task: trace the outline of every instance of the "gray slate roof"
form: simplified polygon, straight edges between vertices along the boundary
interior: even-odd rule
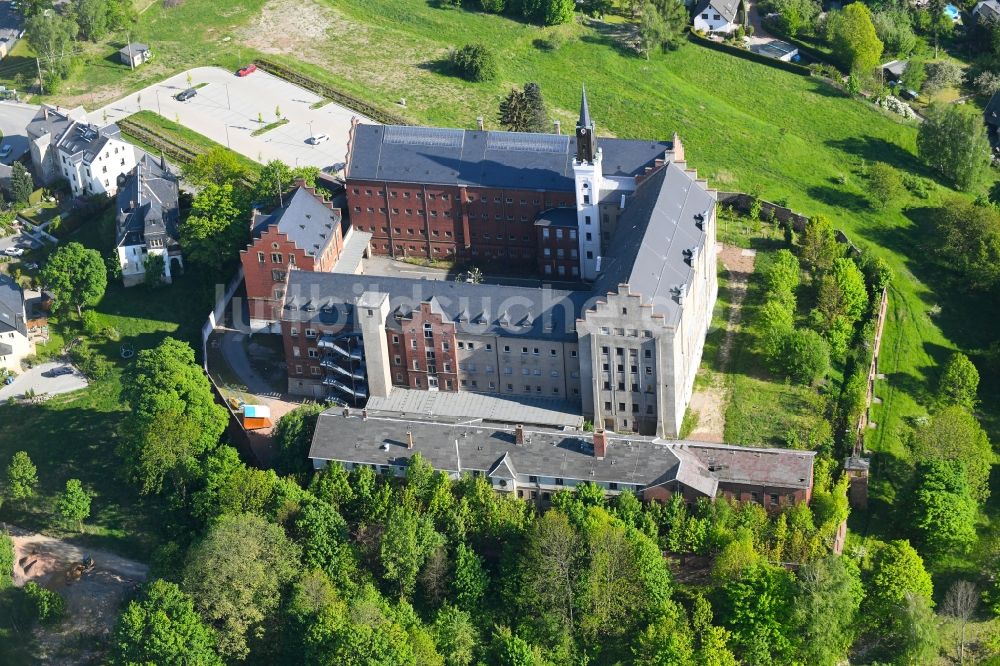
[[[980,18],[992,21],[1000,20],[1000,3],[996,0],[984,0],[975,5],[972,13]]]
[[[177,179],[162,162],[145,153],[117,192],[116,240],[117,246],[140,245],[159,237],[165,241],[164,246],[177,245],[179,241],[178,229],[179,213],[179,192]]]
[[[470,130],[424,127],[359,124],[355,127],[347,179],[526,189],[533,190],[574,191],[572,163],[576,152],[575,137],[564,135]],[[671,142],[665,142],[600,138],[597,142],[603,153],[602,163],[604,176],[635,176],[650,167],[672,147]]]
[[[590,294],[543,288],[520,287],[367,275],[357,275],[303,271],[289,271],[282,317],[284,321],[313,322],[326,327],[353,326],[353,304],[358,296],[367,291],[388,293],[391,308],[386,324],[394,329],[400,328],[395,315],[407,315],[422,302],[433,298],[446,318],[458,323],[458,331],[473,335],[494,335],[542,339],[574,340],[576,336],[575,321]],[[469,321],[460,321],[466,314]]]
[[[131,43],[120,49],[119,53],[124,56],[129,57],[133,54],[139,54],[146,51],[149,51],[149,46],[142,43]]]
[[[629,201],[619,221],[607,252],[601,257],[601,272],[594,284],[594,294],[601,295],[617,291],[619,284],[628,283],[633,294],[641,294],[644,303],[652,304],[654,314],[662,315],[666,324],[672,324],[680,313],[676,288],[689,284],[694,272],[684,252],[693,250],[699,253],[715,249],[705,247],[705,232],[698,225],[697,215],[707,220],[715,205],[715,196],[677,163],[671,162],[642,181]]]
[[[996,127],[1000,127],[1000,92],[996,92],[991,98],[984,112],[984,119],[987,124]]]
[[[525,445],[515,445],[514,426],[444,419],[426,420],[370,410],[366,419],[354,409],[347,418],[337,407],[319,415],[309,454],[312,459],[383,465],[405,465],[417,451],[435,468],[452,472],[500,472],[501,478],[510,478],[511,473],[585,481],[653,486],[678,481],[709,496],[714,496],[720,481],[787,489],[805,489],[811,484],[814,452],[727,446],[683,440],[673,441],[608,433],[608,453],[602,461],[593,456],[592,434],[576,430],[565,431],[525,427]],[[407,449],[408,432],[412,433],[414,449]]]
[[[727,22],[735,22],[743,0],[702,0],[697,6],[694,12],[695,15],[703,13],[710,9],[715,11],[721,15]]]
[[[92,124],[87,124],[74,121],[66,128],[56,142],[59,148],[69,154],[75,162],[91,163],[100,152],[109,139],[120,139],[120,131],[116,124],[111,124],[102,128]]]
[[[255,237],[267,228],[274,225],[309,256],[319,256],[334,237],[334,231],[342,222],[341,210],[324,201],[322,195],[317,193],[315,189],[300,184],[282,208],[277,209],[269,215],[256,214],[253,223]]]
[[[27,335],[23,291],[12,279],[6,276],[0,276],[0,333],[17,332],[23,335]]]

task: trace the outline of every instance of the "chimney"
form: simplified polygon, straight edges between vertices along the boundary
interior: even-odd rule
[[[524,446],[524,428],[523,424],[517,424],[515,427],[515,441],[516,445],[520,446]]]
[[[684,162],[685,160],[684,148],[678,133],[674,132],[672,139],[672,145],[674,157],[674,161],[679,162]]]
[[[406,434],[407,434],[407,447],[410,451],[414,448],[414,444],[412,431],[408,430]]]
[[[480,116],[476,118],[477,123],[477,127],[479,131],[483,131],[484,129],[484,120],[482,116]]]
[[[557,119],[553,123],[554,129],[554,133],[558,135],[561,135],[561,121]]]
[[[605,431],[603,428],[595,428],[593,435],[594,454],[597,459],[602,460],[605,458],[607,451],[607,439]]]

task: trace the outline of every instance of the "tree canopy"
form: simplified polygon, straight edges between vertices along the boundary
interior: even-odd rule
[[[878,64],[884,47],[877,34],[870,9],[864,3],[851,3],[838,12],[832,12],[827,20],[828,37],[834,52],[843,64],[854,74],[869,75]]]
[[[283,590],[296,574],[300,554],[298,546],[288,540],[282,528],[255,514],[224,515],[211,527],[203,540],[194,546],[188,558],[183,577],[183,589],[194,598],[199,613],[216,632],[220,655],[240,661],[248,655],[251,641],[261,639],[267,632],[263,622],[278,605]]]
[[[47,260],[40,273],[40,279],[52,292],[59,308],[75,308],[79,317],[82,313],[82,307],[96,305],[104,295],[107,285],[107,270],[99,252],[85,247],[78,242],[71,242],[59,247]]]
[[[920,157],[933,169],[961,190],[970,191],[980,180],[990,162],[990,148],[981,114],[965,105],[935,103],[927,110],[924,121],[920,125],[917,138],[917,146]]]
[[[143,492],[159,492],[165,479],[170,479],[183,496],[187,481],[199,473],[200,462],[207,453],[216,447],[227,422],[226,412],[215,400],[209,382],[201,368],[195,363],[194,350],[188,345],[172,338],[167,338],[155,348],[140,351],[122,376],[121,397],[130,407],[122,440],[121,451],[132,474],[139,481]]]
[[[112,641],[110,660],[112,666],[136,666],[155,663],[159,666],[222,666],[223,662],[214,651],[215,637],[195,611],[192,598],[173,583],[162,580],[155,580],[146,586],[140,599],[130,602],[120,617]]]

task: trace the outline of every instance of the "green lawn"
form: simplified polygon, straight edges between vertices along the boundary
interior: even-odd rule
[[[224,146],[210,139],[152,111],[143,110],[129,116],[128,119],[164,138],[200,153],[218,148],[229,150]],[[260,164],[240,154],[231,151],[236,160],[249,172],[255,172],[260,168]],[[127,129],[122,131],[128,137],[130,141],[142,147],[154,155],[159,153],[158,149],[145,144],[131,135]]]

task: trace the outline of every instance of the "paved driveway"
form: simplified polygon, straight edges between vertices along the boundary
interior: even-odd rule
[[[88,383],[85,377],[69,364],[60,362],[47,362],[39,365],[17,376],[13,383],[0,388],[0,402],[12,397],[21,398],[31,389],[38,395],[45,394],[53,395],[71,392],[87,387]],[[68,367],[72,369],[72,373],[54,377],[45,377],[45,373],[60,367]]]
[[[11,102],[0,102],[0,129],[3,133],[2,145],[11,145],[13,149],[11,154],[0,159],[1,163],[9,165],[26,153],[29,147],[26,132],[26,127],[40,107],[33,105],[29,105]],[[4,61],[0,60],[0,68]]]
[[[114,122],[141,109],[153,111],[261,163],[276,158],[291,166],[311,165],[323,168],[344,162],[351,117],[356,116],[367,123],[371,121],[348,109],[332,103],[317,109],[308,108],[322,99],[315,94],[262,71],[240,78],[230,71],[215,67],[201,67],[177,75],[87,114],[95,122]],[[276,106],[289,123],[257,137],[251,136],[251,132],[259,127],[258,114],[262,116],[265,124],[274,121]],[[174,96],[188,87],[188,73],[194,86],[202,85],[194,98],[184,102],[177,101]],[[316,147],[305,142],[309,136],[326,133],[331,139]]]

